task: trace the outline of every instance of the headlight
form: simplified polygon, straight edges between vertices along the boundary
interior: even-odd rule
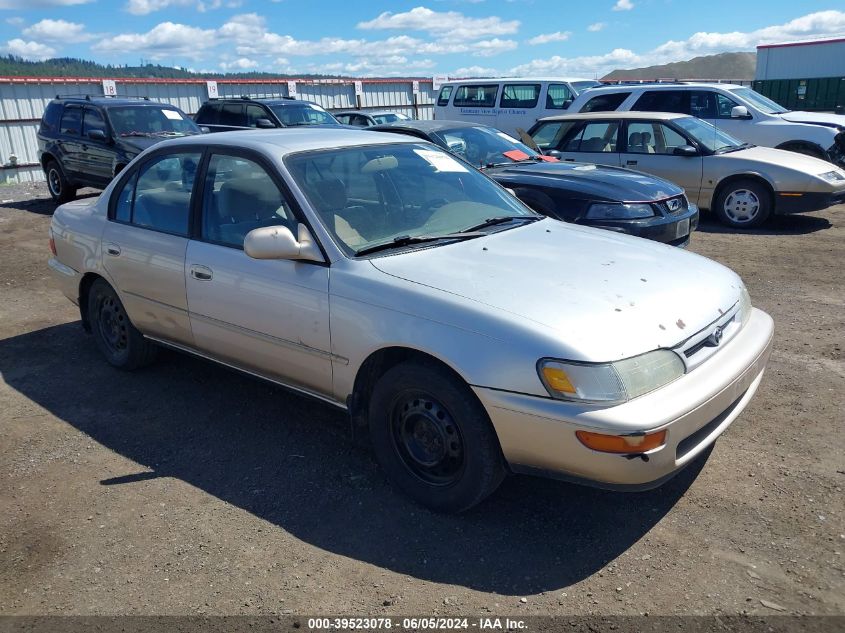
[[[740,311],[741,325],[743,328],[750,318],[752,309],[751,297],[744,284],[741,289],[740,304]]]
[[[841,170],[833,170],[819,175],[819,177],[826,181],[830,183],[837,183],[845,181],[845,173]]]
[[[560,399],[595,403],[618,404],[655,390],[675,380],[684,374],[685,369],[682,359],[670,350],[657,350],[639,356],[611,363],[583,363],[543,358],[538,364],[538,372],[543,383],[552,397]]]
[[[648,204],[633,204],[611,203],[598,203],[590,206],[586,214],[586,219],[602,220],[615,219],[634,219],[651,217],[655,216],[652,207]]]

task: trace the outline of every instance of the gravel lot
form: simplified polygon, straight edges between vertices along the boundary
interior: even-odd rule
[[[464,516],[438,516],[414,506],[390,488],[366,449],[350,441],[346,420],[336,410],[207,363],[174,353],[164,353],[157,364],[131,375],[107,367],[79,325],[77,310],[53,286],[47,270],[47,230],[53,208],[43,183],[0,188],[0,614],[306,614],[357,615],[730,614],[845,614],[845,460],[843,456],[845,307],[845,207],[778,220],[754,233],[732,233],[706,217],[690,248],[728,265],[743,275],[756,305],[773,315],[778,330],[768,373],[753,403],[717,444],[709,459],[654,492],[625,495],[526,477],[510,477],[495,496]]]

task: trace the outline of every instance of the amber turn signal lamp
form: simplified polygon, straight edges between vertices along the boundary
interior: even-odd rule
[[[610,435],[578,430],[576,435],[580,442],[590,449],[602,452],[622,454],[641,453],[647,452],[661,446],[665,443],[666,434],[665,430],[639,435]]]

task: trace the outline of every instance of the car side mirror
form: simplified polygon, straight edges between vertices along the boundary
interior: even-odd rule
[[[546,149],[548,150],[543,150],[543,154],[550,157],[557,158],[558,160],[562,159],[562,154],[559,150],[551,149]]]
[[[276,127],[273,122],[268,119],[264,118],[256,119],[256,127],[263,129],[275,128]]]
[[[673,148],[673,155],[678,156],[691,157],[698,156],[699,154],[698,150],[694,147],[690,145],[684,145]]]
[[[750,119],[752,118],[750,114],[745,106],[736,106],[731,109],[731,113],[730,115],[732,119]]]
[[[88,134],[89,139],[97,141],[106,141],[107,137],[104,131],[99,129],[89,130],[87,136]]]
[[[201,133],[203,134],[207,134],[210,133],[211,129],[206,126],[200,126],[199,128]]]
[[[291,231],[285,226],[274,226],[257,228],[247,233],[244,242],[244,251],[250,257],[256,259],[277,259],[321,262],[325,261],[310,232],[304,224],[298,224],[298,239],[295,239]]]

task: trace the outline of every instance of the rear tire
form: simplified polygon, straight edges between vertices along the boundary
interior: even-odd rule
[[[76,197],[77,189],[69,182],[61,168],[55,160],[50,160],[45,167],[45,174],[47,179],[48,191],[55,202],[60,204],[72,200]]]
[[[715,212],[720,221],[727,226],[743,229],[755,228],[763,224],[768,218],[772,210],[772,196],[765,186],[754,180],[745,179],[734,181],[720,188],[714,207]]]
[[[105,280],[99,279],[91,285],[88,296],[88,315],[96,345],[109,363],[113,366],[127,371],[136,369],[151,363],[156,356],[157,348],[138,331],[130,321],[121,301],[112,287]]]
[[[370,398],[369,417],[370,437],[375,455],[391,482],[417,502],[435,511],[451,513],[464,511],[479,503],[498,488],[506,473],[499,443],[485,410],[465,384],[437,364],[408,361],[389,369],[377,382]]]

